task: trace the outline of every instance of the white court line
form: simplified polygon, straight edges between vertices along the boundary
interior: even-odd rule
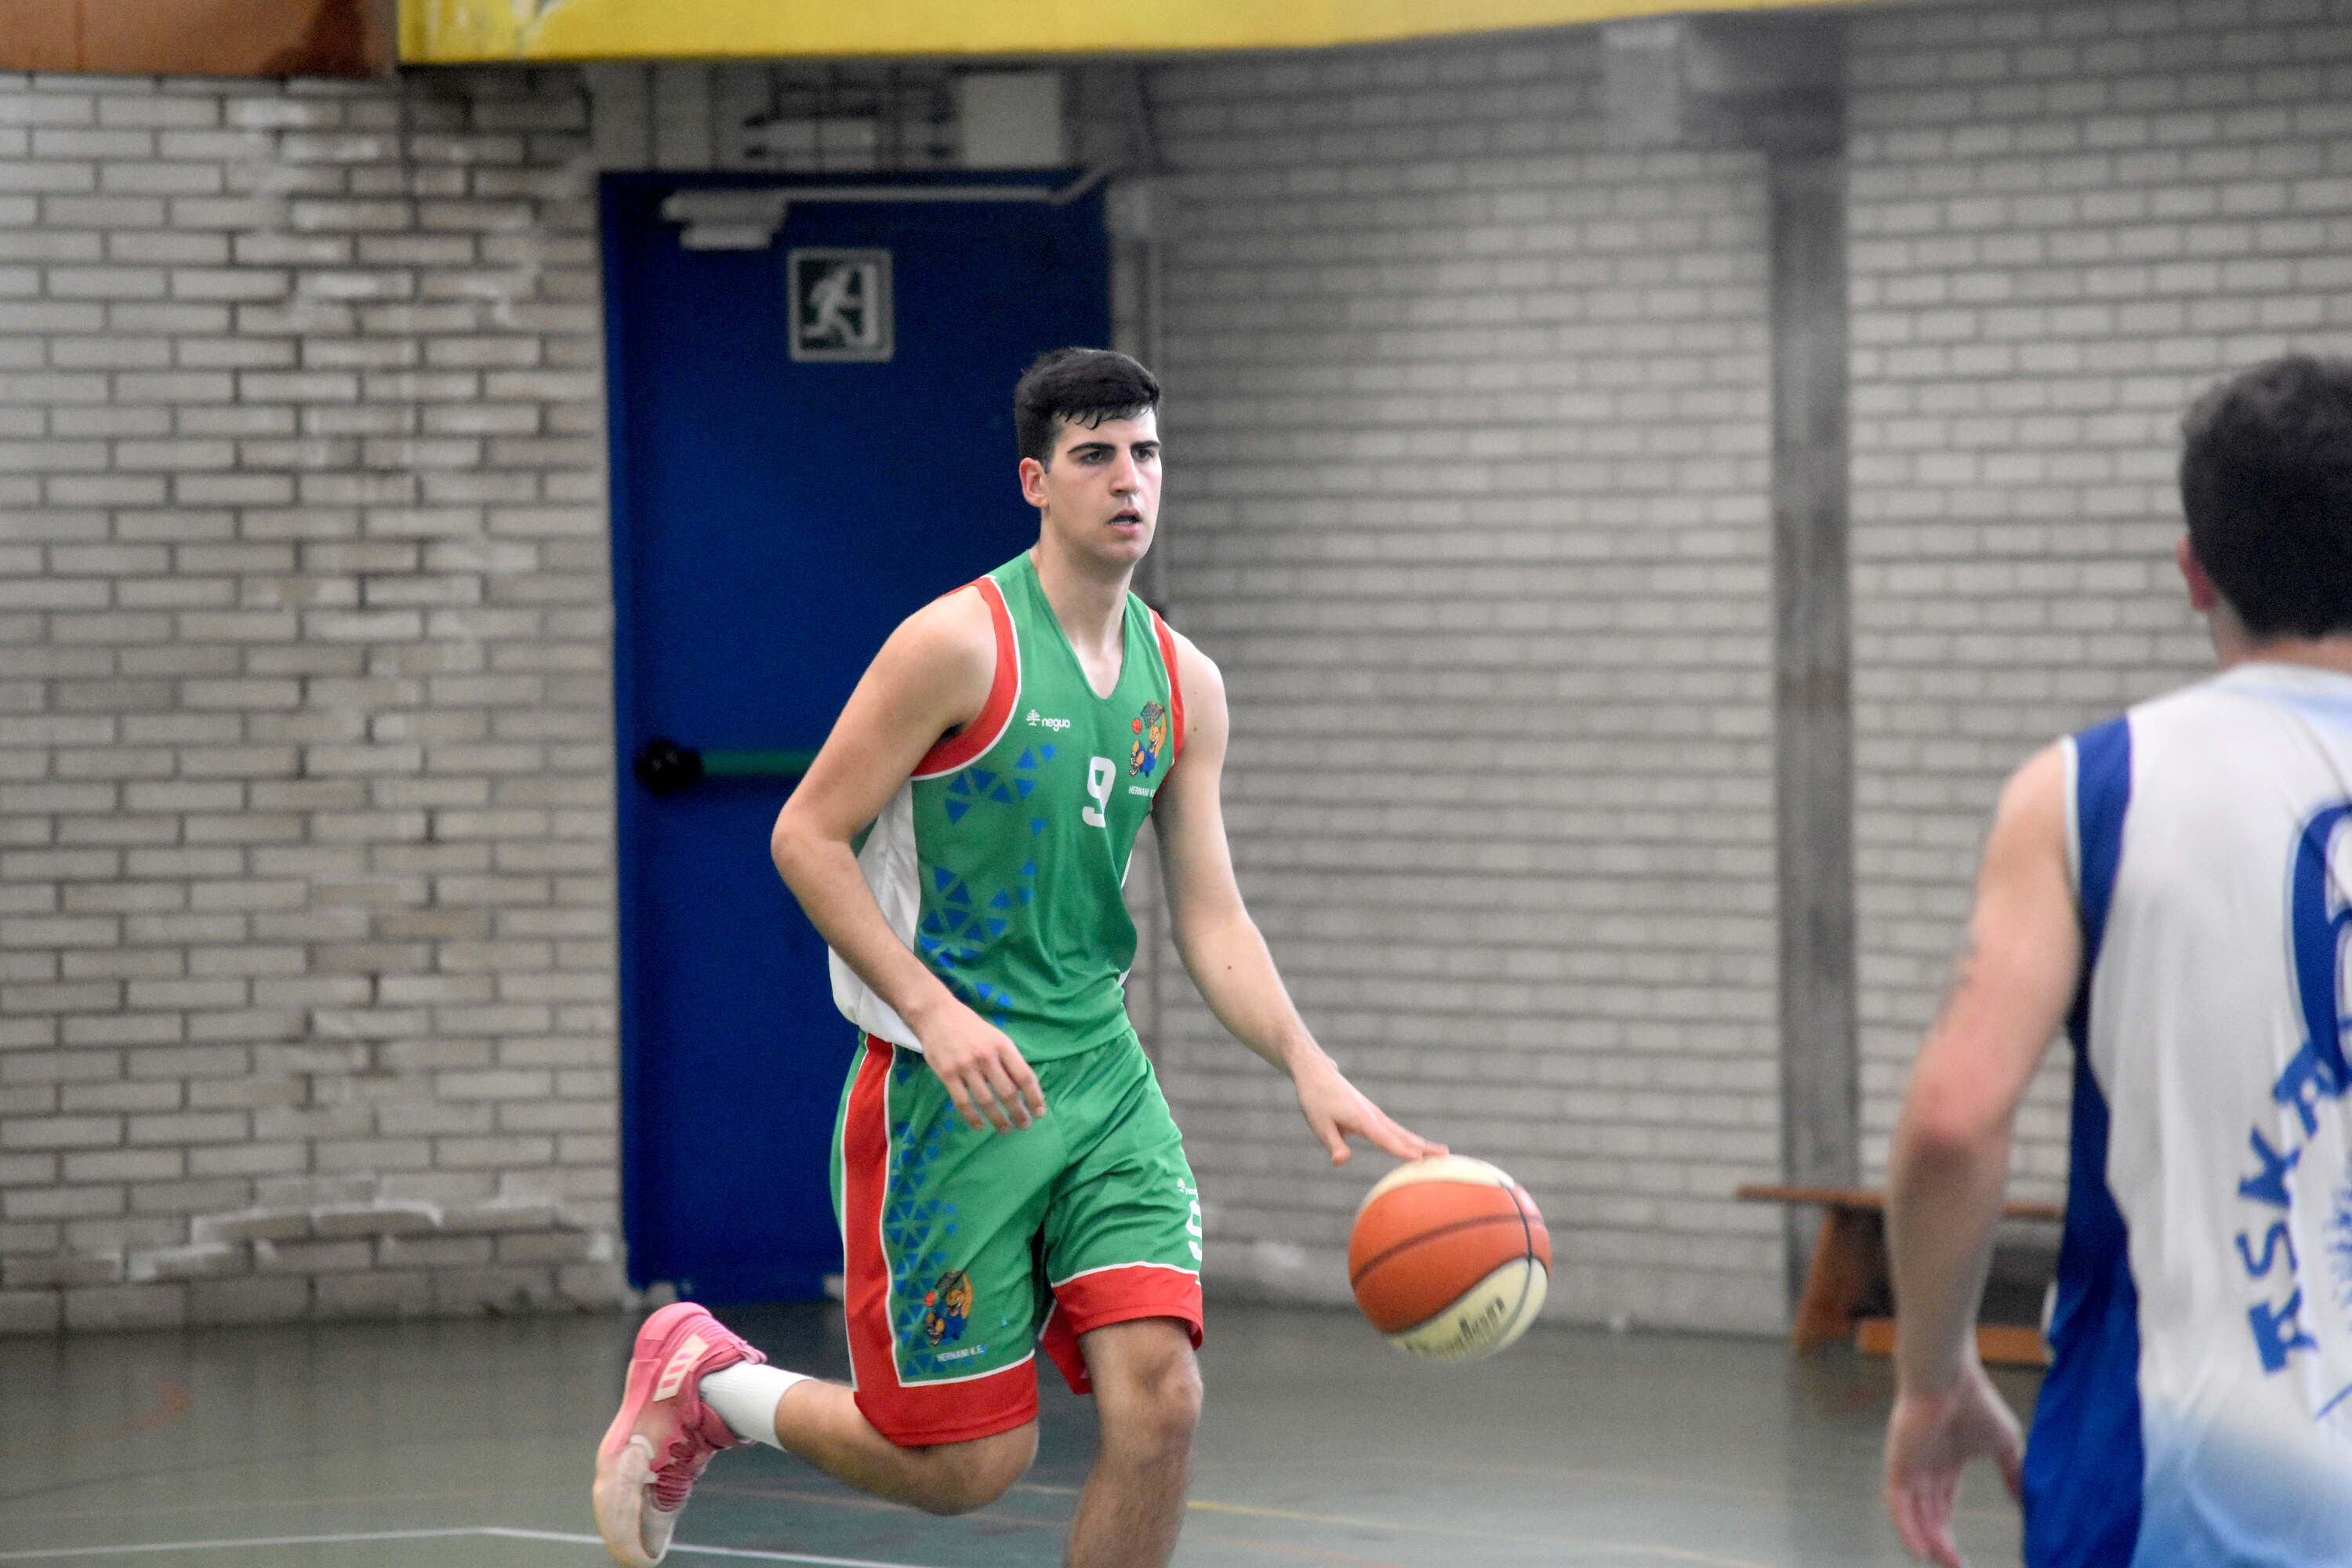
[[[485,1526],[257,1538],[208,1540],[0,1552],[0,1563],[152,1553],[158,1552],[219,1550],[313,1544],[333,1544],[482,1536],[597,1546],[604,1544],[599,1537],[505,1527]],[[920,1565],[752,1549],[672,1543],[672,1553],[708,1555],[811,1565],[814,1568],[926,1568]]]
[[[751,1549],[705,1546],[673,1542],[667,1550],[672,1553],[699,1554],[814,1565],[820,1568],[926,1568],[921,1565]],[[502,1537],[603,1546],[600,1537],[499,1527],[484,1527],[471,1533]]]
[[[22,1561],[154,1552],[167,1551],[192,1551],[305,1544],[429,1539],[467,1536],[483,1533],[479,1529],[467,1527],[232,1540],[210,1540],[110,1546],[66,1548],[0,1552],[0,1561]]]

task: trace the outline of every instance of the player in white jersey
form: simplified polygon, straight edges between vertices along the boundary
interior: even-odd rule
[[[1914,1554],[1958,1568],[1949,1523],[1961,1469],[1990,1457],[2024,1501],[2028,1568],[2312,1568],[2352,1564],[2352,1078],[2347,1064],[2347,936],[2352,936],[2352,362],[2295,357],[2261,365],[2209,392],[2187,417],[2180,483],[2189,526],[2178,553],[2190,605],[2208,617],[2222,673],[2042,751],[2009,781],[1986,845],[1969,942],[1951,995],[1920,1053],[1893,1144],[1889,1215],[1899,1315],[1898,1389],[1885,1448],[1885,1500]],[[2027,1442],[1978,1363],[1972,1335],[2021,1099],[2061,1024],[2074,1044],[2072,1165],[2050,1369]]]

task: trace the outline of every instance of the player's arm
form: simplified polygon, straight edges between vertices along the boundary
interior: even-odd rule
[[[813,763],[779,814],[770,842],[774,863],[816,929],[867,985],[908,1023],[931,1068],[971,1127],[1024,1127],[1045,1109],[1036,1078],[1011,1039],[960,1002],[893,931],[866,881],[852,847],[939,738],[975,720],[986,701],[996,658],[991,616],[979,592],[966,590],[932,603],[895,630],[865,673]]]
[[[1993,1458],[2014,1493],[2021,1451],[2016,1422],[1986,1376],[1974,1351],[1974,1328],[2005,1190],[2017,1110],[2071,1003],[2081,960],[2081,934],[2066,856],[2063,752],[2053,746],[2024,763],[2004,790],[1985,848],[1967,942],[1948,998],[1916,1059],[1890,1152],[1888,1222],[1898,1318],[1897,1395],[1887,1440],[1885,1484],[1889,1512],[1914,1555],[1958,1568],[1949,1524],[1960,1472],[1974,1457]]]
[[[1188,972],[1218,1020],[1244,1044],[1292,1078],[1309,1127],[1337,1165],[1349,1160],[1348,1137],[1360,1136],[1394,1157],[1410,1160],[1444,1152],[1443,1148],[1396,1124],[1351,1085],[1310,1034],[1286,990],[1261,934],[1244,905],[1232,864],[1220,805],[1221,777],[1229,732],[1223,678],[1213,661],[1180,635],[1175,641],[1187,720],[1181,750],[1154,805],[1173,935]]]

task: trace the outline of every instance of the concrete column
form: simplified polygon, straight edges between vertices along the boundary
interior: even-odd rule
[[[1834,18],[1661,18],[1615,25],[1605,35],[1612,140],[1621,146],[1748,147],[1764,153],[1769,203],[1774,709],[1782,1173],[1789,1182],[1848,1185],[1859,1180],[1860,1147],[1848,538],[1849,426],[1843,26]],[[1790,1289],[1801,1279],[1816,1216],[1791,1210],[1788,1232]]]
[[[1849,479],[1845,168],[1842,153],[1808,150],[1771,153],[1770,182],[1775,724],[1783,1173],[1791,1182],[1850,1184],[1859,1180],[1859,1155],[1848,507]]]

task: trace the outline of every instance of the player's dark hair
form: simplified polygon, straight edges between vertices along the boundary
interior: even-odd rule
[[[1042,353],[1023,375],[1013,393],[1014,430],[1020,456],[1048,464],[1061,424],[1093,427],[1108,420],[1129,418],[1158,406],[1161,394],[1160,383],[1143,365],[1125,354],[1105,350],[1069,346]]]
[[[2254,640],[2352,633],[2352,360],[2299,354],[2270,361],[2231,377],[2201,395],[2185,417],[2180,485],[2191,548],[2203,569]]]

